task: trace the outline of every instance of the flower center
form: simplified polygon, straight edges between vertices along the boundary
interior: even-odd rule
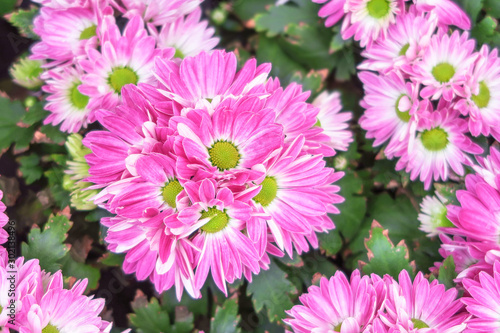
[[[454,75],[455,71],[454,67],[450,64],[446,62],[443,62],[433,67],[432,72],[432,74],[437,81],[441,83],[444,83],[449,82]]]
[[[80,35],[79,39],[82,40],[90,39],[92,37],[97,35],[96,31],[97,27],[98,26],[94,25],[83,30]]]
[[[177,196],[183,189],[182,185],[180,184],[178,180],[173,180],[169,182],[164,186],[162,193],[164,200],[170,207],[175,208],[176,208],[176,198]]]
[[[408,42],[407,44],[405,44],[402,48],[399,53],[400,56],[405,55],[406,55],[407,50],[409,49],[410,45]]]
[[[422,133],[421,138],[422,143],[425,148],[430,151],[440,151],[444,149],[447,145],[449,141],[448,140],[448,134],[443,129],[439,128],[434,128],[430,130],[426,130]]]
[[[439,213],[435,215],[433,220],[432,222],[435,227],[454,227],[453,223],[447,218],[447,209],[445,206]]]
[[[333,328],[333,331],[336,332],[341,332],[342,322],[340,323]]]
[[[416,329],[425,328],[429,328],[429,326],[424,322],[418,319],[411,319],[412,323],[413,322],[415,330]]]
[[[317,119],[317,121],[313,127],[321,127],[321,123],[319,119]]]
[[[183,59],[185,56],[181,50],[177,48],[175,50],[174,58],[179,58]]]
[[[138,80],[137,74],[131,69],[127,67],[117,67],[119,68],[114,68],[108,79],[108,82],[113,89],[114,89],[116,93],[121,94],[121,90],[124,85],[129,84],[137,84]]]
[[[59,330],[54,326],[50,324],[49,324],[44,328],[42,329],[42,333],[59,333]]]
[[[210,156],[209,160],[213,166],[217,167],[221,171],[230,169],[236,167],[240,159],[240,155],[237,149],[231,142],[223,141],[217,141],[208,151]]]
[[[473,94],[472,99],[476,105],[480,108],[484,108],[488,106],[490,99],[490,91],[488,87],[483,80],[479,85],[479,93],[478,95],[474,95]]]
[[[84,110],[86,107],[89,101],[89,97],[79,92],[78,87],[81,83],[76,83],[70,90],[69,95],[71,103],[76,109],[80,110]]]
[[[259,203],[264,207],[269,205],[275,198],[277,194],[278,188],[278,186],[276,180],[272,177],[265,177],[264,181],[260,184],[262,187],[260,191],[253,199],[255,201]]]
[[[389,13],[390,9],[390,5],[388,0],[370,0],[367,4],[367,9],[370,16],[377,19],[380,19],[384,17]]]
[[[396,113],[399,119],[406,123],[409,122],[409,121],[411,117],[410,113],[407,111],[401,111],[399,108],[399,104],[401,99],[407,95],[403,94],[397,99],[397,100],[395,104]]]
[[[226,227],[229,221],[229,218],[226,212],[219,210],[215,207],[210,207],[207,211],[203,211],[200,219],[211,218],[206,224],[201,227],[202,230],[208,233],[215,233],[220,231]]]

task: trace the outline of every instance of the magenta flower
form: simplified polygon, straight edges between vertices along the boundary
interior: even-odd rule
[[[457,30],[450,36],[442,31],[432,37],[430,43],[423,56],[421,61],[415,64],[410,68],[404,65],[402,69],[411,74],[411,79],[422,84],[424,87],[420,93],[421,97],[425,99],[430,98],[434,100],[438,99],[442,96],[446,101],[451,102],[455,96],[465,96],[464,84],[469,78],[472,73],[471,71],[477,56],[474,52],[475,40],[468,38],[468,32],[463,32],[461,36]]]
[[[439,19],[439,25],[446,30],[448,25],[453,25],[458,27],[463,30],[470,30],[471,26],[470,20],[466,13],[452,0],[413,0],[417,9],[424,12],[432,12],[436,13]]]
[[[408,271],[404,270],[399,275],[399,283],[388,277],[387,280],[387,298],[384,304],[384,311],[379,312],[380,318],[393,332],[432,332],[449,333],[462,332],[466,326],[464,322],[469,315],[466,313],[459,313],[463,307],[461,302],[457,298],[458,291],[454,288],[446,290],[444,285],[439,284],[437,280],[430,282],[424,278],[423,274],[419,272],[412,283]]]
[[[325,25],[326,27],[330,27],[334,25],[344,17],[345,13],[344,7],[347,0],[311,0],[316,3],[324,4],[318,13],[319,17],[326,18]]]
[[[500,151],[492,146],[490,149],[490,155],[486,157],[478,156],[476,158],[480,165],[473,165],[474,170],[478,176],[482,178],[484,181],[494,188],[498,190],[500,189]]]
[[[321,278],[319,286],[310,286],[307,292],[299,297],[301,304],[295,306],[286,313],[293,318],[283,320],[297,333],[324,332],[339,332],[346,333],[375,332],[380,333],[386,331],[380,322],[375,323],[375,329],[370,325],[377,314],[378,308],[384,300],[385,296],[383,285],[383,280],[375,283],[367,276],[360,277],[360,273],[357,269],[351,274],[350,282],[343,273],[338,271],[329,280],[325,277]]]
[[[437,192],[436,192],[434,196],[428,196],[424,197],[420,205],[420,212],[418,216],[418,220],[420,221],[420,225],[419,229],[426,233],[428,237],[432,237],[437,235],[441,233],[440,227],[454,227],[447,217],[447,200]]]

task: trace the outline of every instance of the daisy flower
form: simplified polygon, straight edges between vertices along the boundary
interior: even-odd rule
[[[103,35],[101,43],[101,52],[94,49],[87,50],[88,59],[81,60],[80,65],[87,74],[82,76],[82,84],[78,90],[83,94],[89,96],[88,108],[92,110],[99,108],[112,108],[121,102],[121,93],[122,87],[128,84],[151,83],[155,80],[152,73],[154,56],[161,55],[170,58],[173,54],[173,49],[163,51],[155,48],[155,41],[153,37],[147,35],[142,19],[138,16],[131,18],[122,35],[112,16],[107,15],[102,24]],[[89,117],[92,123],[95,119],[92,112]]]
[[[360,104],[366,110],[359,121],[361,127],[367,131],[366,137],[370,139],[375,139],[373,145],[378,147],[388,141],[385,153],[389,158],[402,155],[407,150],[411,124],[413,122],[412,117],[419,107],[418,92],[418,85],[406,82],[399,73],[394,72],[390,73],[386,76],[379,75],[369,72],[360,72],[358,75],[364,85],[365,95]]]
[[[296,333],[322,332],[372,332],[366,328],[373,320],[378,310],[377,305],[381,304],[383,300],[378,293],[371,280],[368,276],[361,277],[358,269],[352,273],[350,280],[348,280],[342,271],[338,271],[329,279],[322,277],[318,286],[314,286],[309,287],[307,292],[298,298],[303,305],[296,305],[290,310],[285,312],[292,317],[284,320],[285,323],[291,326]]]
[[[474,52],[475,40],[469,39],[467,31],[461,34],[456,30],[451,36],[443,32],[436,34],[432,37],[429,45],[423,55],[422,60],[411,67],[403,66],[403,70],[412,74],[412,80],[419,82],[425,86],[420,93],[421,97],[425,99],[430,98],[434,100],[438,99],[442,96],[446,101],[450,102],[456,96],[465,96],[466,93],[463,85],[469,78],[475,61],[477,56]]]
[[[463,115],[468,115],[470,132],[474,136],[482,135],[487,136],[493,134],[496,138],[500,138],[499,132],[496,128],[500,125],[500,94],[498,92],[500,88],[500,60],[498,57],[498,50],[495,48],[490,52],[488,45],[483,45],[479,53],[479,56],[475,64],[473,73],[468,88],[472,91],[466,99],[460,99],[456,104],[455,108],[460,111]]]
[[[209,22],[205,20],[200,21],[202,12],[200,8],[196,8],[194,11],[185,17],[180,17],[175,21],[166,24],[162,26],[161,30],[158,34],[156,28],[149,29],[157,42],[157,47],[162,48],[166,48],[171,47],[175,48],[176,52],[174,58],[183,58],[189,56],[193,56],[203,51],[209,51],[216,47],[220,38],[213,37],[215,30],[211,27],[207,27]]]
[[[390,24],[394,24],[396,15],[401,15],[404,11],[404,0],[347,0],[344,6],[344,10],[348,13],[343,23],[341,33],[344,40],[354,37],[355,41],[360,41],[360,47],[368,46],[379,38],[385,38]]]
[[[454,1],[450,0],[413,0],[414,4],[418,11],[431,12],[436,13],[439,19],[439,25],[447,30],[447,25],[453,25],[458,27],[463,30],[470,30],[471,26],[471,22],[468,16]]]
[[[262,187],[253,200],[258,210],[269,216],[269,220],[265,221],[269,227],[277,244],[280,249],[286,249],[287,253],[292,257],[293,245],[299,254],[309,249],[309,242],[314,249],[319,245],[315,232],[324,232],[334,228],[333,223],[326,213],[340,213],[333,204],[343,202],[343,198],[337,194],[340,188],[331,184],[343,176],[342,172],[335,173],[333,169],[325,167],[326,163],[321,155],[302,154],[302,150],[305,140],[303,136],[299,136],[293,143],[281,149],[280,153],[273,156],[261,166],[257,166],[253,169],[265,172],[265,176],[255,182]],[[265,228],[261,228],[260,238],[265,236]],[[257,243],[260,239],[252,239]]]
[[[403,65],[411,65],[421,56],[429,44],[431,37],[435,31],[437,26],[437,18],[432,12],[428,15],[418,14],[412,9],[408,13],[397,16],[396,23],[389,26],[386,38],[377,40],[360,54],[367,59],[358,66],[359,69],[376,71],[384,73],[394,70],[400,70]]]
[[[175,21],[179,18],[184,16],[192,12],[197,9],[203,0],[122,0],[123,8],[119,7],[117,8],[124,12],[124,16],[130,19],[134,16],[138,15],[142,16],[145,22],[155,24],[153,25],[160,26]]]
[[[424,197],[420,205],[421,212],[419,213],[418,218],[421,224],[419,229],[426,233],[428,237],[432,237],[437,235],[442,232],[437,228],[444,227],[453,227],[453,225],[447,217],[446,199],[436,192],[434,196],[428,196]]]
[[[81,69],[71,66],[67,66],[56,69],[47,72],[46,85],[41,89],[50,95],[47,98],[48,103],[45,105],[45,109],[50,112],[49,116],[44,120],[44,124],[48,124],[57,125],[61,123],[60,130],[64,132],[74,133],[87,126],[90,122],[89,117],[91,111],[88,107],[89,97],[81,93],[79,89],[82,85],[81,79],[84,73]]]
[[[454,287],[446,290],[444,285],[441,284],[436,280],[429,282],[420,271],[412,282],[409,275],[406,270],[402,270],[398,279],[399,283],[389,278],[387,284],[387,296],[383,312],[379,312],[380,318],[387,326],[396,330],[393,332],[425,332],[434,331],[442,333],[449,333],[462,332],[466,326],[464,322],[468,315],[463,313],[459,314],[463,307],[462,303],[457,298],[458,292]]]
[[[447,180],[451,169],[459,176],[464,176],[464,164],[468,165],[473,164],[466,153],[474,154],[478,154],[482,153],[482,148],[478,145],[472,142],[465,134],[468,130],[466,121],[460,118],[457,111],[445,109],[442,109],[429,114],[426,120],[429,121],[429,126],[424,128],[421,127],[412,140],[409,148],[401,158],[396,167],[397,170],[405,169],[410,175],[411,180],[415,180],[418,176],[423,183],[426,189],[429,189],[432,181],[443,180]]]
[[[478,279],[464,279],[463,284],[465,289],[470,296],[461,298],[466,307],[467,311],[473,316],[467,323],[467,332],[500,332],[500,262],[496,260],[492,274],[483,271],[479,273]]]
[[[316,97],[311,104],[319,108],[319,112],[316,117],[317,119],[316,126],[324,130],[322,133],[328,137],[327,144],[336,150],[347,151],[349,145],[353,140],[353,134],[349,129],[349,122],[352,118],[352,112],[339,112],[342,110],[342,106],[340,98],[340,93],[337,92],[329,93],[325,91]]]
[[[330,27],[334,25],[343,18],[346,13],[344,9],[346,0],[311,0],[316,3],[324,4],[318,13],[319,17],[326,18],[325,25],[326,27]]]
[[[85,57],[85,49],[88,44],[97,45],[97,27],[98,23],[97,12],[99,9],[71,7],[65,10],[57,10],[46,7],[42,7],[38,16],[34,20],[34,24],[33,31],[40,36],[41,40],[32,47],[30,59],[37,60],[53,60],[45,66],[55,66],[67,62],[72,62],[74,58]]]

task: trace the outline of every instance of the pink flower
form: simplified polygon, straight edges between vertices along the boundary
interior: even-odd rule
[[[0,244],[3,244],[7,242],[8,238],[8,234],[4,228],[6,224],[10,221],[9,220],[8,216],[5,214],[6,208],[5,204],[1,201],[0,202]],[[3,197],[3,193],[0,189],[0,201]]]
[[[457,175],[464,175],[464,164],[473,164],[466,153],[474,154],[478,154],[482,153],[482,148],[478,145],[472,142],[465,134],[467,131],[467,124],[464,119],[458,118],[459,114],[455,111],[446,109],[442,109],[429,113],[426,117],[429,126],[420,127],[416,135],[412,140],[408,150],[401,158],[396,167],[397,170],[405,169],[410,175],[411,180],[415,180],[418,176],[427,190],[430,186],[432,180],[436,181],[440,179],[444,180],[448,179],[449,174],[452,169]]]
[[[391,332],[432,332],[449,333],[462,332],[466,326],[464,322],[468,315],[463,313],[459,313],[463,306],[457,298],[458,291],[454,288],[445,290],[445,286],[435,280],[430,283],[426,280],[420,271],[412,282],[407,271],[403,270],[399,275],[399,283],[395,281],[391,278],[387,276],[387,298],[384,304],[384,311],[379,313],[381,319],[391,330]]]
[[[338,271],[329,280],[325,277],[321,278],[319,286],[310,286],[307,292],[299,297],[301,304],[295,306],[286,313],[293,318],[283,320],[297,333],[322,332],[386,332],[380,322],[375,323],[376,330],[370,325],[377,314],[378,308],[384,300],[386,294],[379,291],[384,283],[380,280],[381,286],[374,282],[367,276],[361,277],[358,269],[351,274],[350,282],[343,273]]]
[[[440,227],[452,227],[453,225],[447,217],[447,207],[446,209],[447,200],[436,191],[435,196],[428,196],[424,197],[420,205],[420,212],[418,218],[421,224],[419,229],[426,233],[428,237],[432,237],[437,235],[441,233]]]
[[[163,25],[159,34],[153,26],[150,31],[157,41],[157,47],[162,48],[172,47],[176,49],[175,58],[183,58],[189,56],[193,56],[203,51],[209,51],[216,47],[220,38],[213,37],[215,30],[211,27],[208,28],[208,21],[204,20],[200,21],[202,12],[200,8],[196,8],[192,13],[185,17],[180,17],[175,21]]]
[[[478,176],[495,189],[500,190],[500,151],[495,148],[496,147],[490,146],[490,155],[486,157],[476,156],[479,165],[473,165],[474,170]]]
[[[58,9],[64,9],[80,7],[86,7],[90,6],[90,1],[88,0],[33,0],[33,2],[38,3],[45,7],[48,7]]]
[[[439,19],[439,25],[446,30],[448,25],[454,25],[458,27],[463,30],[470,30],[471,26],[470,20],[466,13],[454,2],[451,0],[413,0],[417,9],[424,12],[432,12],[436,13]]]
[[[495,260],[493,272],[490,274],[486,272],[479,272],[478,280],[464,279],[463,284],[470,297],[465,297],[461,300],[466,306],[467,311],[473,316],[467,323],[467,332],[498,332],[500,328],[500,262]]]
[[[418,85],[413,84],[406,82],[400,74],[395,72],[390,73],[386,76],[379,75],[369,72],[360,72],[359,77],[364,85],[365,95],[360,104],[366,110],[359,121],[361,127],[367,131],[366,137],[370,139],[375,139],[374,146],[378,146],[388,141],[388,143],[385,153],[389,158],[402,156],[407,150],[410,134],[410,129],[414,121],[413,116],[419,108],[418,91]]]
[[[367,59],[358,66],[359,69],[377,71],[382,73],[386,73],[393,70],[401,70],[402,65],[410,65],[417,61],[423,54],[430,42],[431,37],[436,30],[437,22],[437,18],[432,12],[428,15],[418,14],[412,9],[408,13],[397,16],[395,24],[391,24],[388,29],[386,38],[379,38],[371,45],[366,48],[361,54]]]
[[[403,70],[411,74],[411,79],[426,86],[420,92],[421,97],[425,99],[430,98],[434,100],[438,99],[442,96],[446,101],[450,102],[456,96],[465,96],[466,93],[463,85],[468,80],[472,73],[471,71],[477,56],[474,52],[475,42],[473,39],[468,39],[468,33],[464,32],[461,36],[457,30],[450,36],[442,31],[433,36],[428,47],[424,53],[422,60],[411,67],[407,66],[403,66]]]
[[[65,132],[76,133],[82,128],[86,128],[89,123],[89,115],[91,111],[87,106],[88,105],[89,97],[81,93],[78,89],[81,84],[81,78],[84,72],[77,67],[65,66],[47,72],[47,76],[46,85],[42,88],[46,93],[50,94],[47,98],[47,103],[44,108],[52,113],[44,120],[44,124],[48,124],[57,125],[61,123],[60,130]]]
[[[330,27],[334,25],[341,20],[345,13],[344,7],[345,7],[346,0],[311,0],[316,3],[324,4],[318,13],[319,17],[326,18],[325,25],[326,27]]]
[[[143,17],[144,21],[158,26],[175,21],[179,18],[194,11],[200,5],[203,0],[126,0],[122,0],[124,8],[117,6],[119,10],[123,11],[125,17],[130,18],[139,15]]]
[[[112,108],[121,103],[121,90],[126,84],[153,83],[154,79],[152,71],[154,56],[161,55],[169,58],[173,55],[174,49],[162,51],[155,48],[155,41],[153,37],[147,35],[142,19],[136,15],[128,22],[122,35],[112,15],[106,15],[102,23],[103,36],[101,42],[101,52],[91,48],[87,50],[88,59],[81,60],[80,64],[87,74],[82,76],[82,84],[78,89],[81,93],[90,97],[87,107],[92,110],[100,108]],[[95,116],[93,112],[88,116],[91,122],[95,121]]]

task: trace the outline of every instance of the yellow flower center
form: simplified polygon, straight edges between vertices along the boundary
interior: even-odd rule
[[[207,211],[203,211],[200,219],[211,218],[206,224],[201,227],[202,230],[208,233],[215,233],[220,231],[224,229],[227,225],[229,221],[229,217],[225,211],[218,210],[216,207],[210,207]]]
[[[395,105],[396,113],[399,119],[403,121],[404,122],[409,122],[409,121],[411,117],[409,111],[401,111],[399,108],[399,104],[401,99],[408,95],[402,94],[397,100]]]
[[[118,67],[113,69],[108,79],[109,85],[114,89],[116,93],[121,94],[121,88],[127,84],[137,84],[138,80],[137,74],[131,69],[127,67]]]
[[[209,160],[213,166],[217,167],[221,171],[227,170],[233,168],[237,166],[240,159],[240,155],[237,149],[231,142],[223,141],[217,141],[208,151],[210,156]]]
[[[424,322],[418,319],[411,319],[412,323],[413,322],[415,330],[416,329],[425,328],[429,328],[429,326]]]
[[[175,208],[176,208],[176,198],[179,193],[182,192],[183,188],[181,184],[180,184],[178,180],[173,180],[169,182],[163,187],[162,193],[164,200],[170,207]]]
[[[384,18],[390,11],[390,4],[388,0],[370,0],[367,4],[367,9],[370,16],[374,18],[379,19]]]
[[[97,27],[98,26],[94,25],[83,30],[80,35],[79,39],[82,40],[89,39],[92,37],[97,35],[96,31]]]
[[[263,206],[267,206],[275,199],[277,195],[278,187],[276,180],[272,177],[265,177],[264,181],[260,184],[262,187],[260,191],[253,199],[255,201],[259,203]]]
[[[479,109],[480,108],[484,108],[488,106],[491,97],[489,88],[488,87],[483,80],[479,85],[479,91],[478,95],[474,95],[473,94],[472,99]]]
[[[50,324],[49,324],[44,328],[42,329],[42,333],[59,333],[59,330],[54,326]]]
[[[445,83],[450,81],[453,76],[455,75],[455,71],[454,67],[450,64],[446,62],[443,62],[433,67],[432,72],[432,74],[437,81],[441,83]]]
[[[448,138],[448,134],[441,128],[437,127],[430,130],[426,130],[422,133],[421,138],[422,143],[425,148],[430,151],[440,151],[444,149],[447,145],[449,141]]]
[[[85,95],[83,95],[78,89],[78,85],[79,87],[80,83],[76,83],[70,90],[69,92],[69,96],[71,104],[77,109],[80,110],[85,110],[86,107],[89,101],[89,97]]]

